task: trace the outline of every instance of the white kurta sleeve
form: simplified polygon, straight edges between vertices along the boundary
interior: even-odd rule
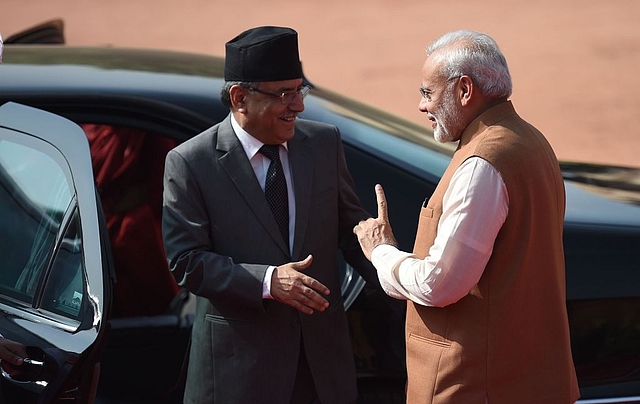
[[[400,299],[410,300],[418,304],[429,306],[442,307],[456,302],[467,294],[478,282],[491,255],[496,237],[507,216],[508,210],[508,196],[505,184],[499,172],[487,161],[478,157],[473,157],[466,160],[455,172],[443,199],[443,213],[438,224],[438,233],[433,245],[429,250],[429,254],[424,260],[418,259],[415,255],[401,251],[391,245],[380,245],[372,251],[372,262],[377,270],[382,287],[389,296]]]

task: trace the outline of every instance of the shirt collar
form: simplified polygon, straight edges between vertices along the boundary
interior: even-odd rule
[[[259,149],[265,144],[260,141],[251,135],[246,131],[242,128],[235,118],[236,117],[231,113],[231,123],[232,127],[245,151],[249,160],[251,160],[259,151]],[[288,151],[288,145],[286,141],[282,145]]]

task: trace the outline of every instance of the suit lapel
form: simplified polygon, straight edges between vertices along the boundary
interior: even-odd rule
[[[277,225],[253,170],[244,150],[231,126],[230,118],[228,116],[219,127],[216,149],[224,153],[219,158],[219,162],[233,183],[261,224],[268,232],[281,249],[288,255],[290,255],[289,249],[285,244],[280,233]]]
[[[305,257],[300,257],[302,247],[307,227],[310,210],[314,164],[313,161],[313,151],[311,147],[310,142],[306,142],[307,136],[302,132],[296,129],[296,134],[292,140],[288,142],[289,150],[289,158],[291,173],[293,179],[296,208],[296,216],[292,258],[296,259]]]

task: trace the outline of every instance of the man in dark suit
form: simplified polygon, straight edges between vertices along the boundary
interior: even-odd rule
[[[185,398],[186,403],[353,403],[357,396],[353,357],[340,290],[340,280],[336,259],[338,249],[342,250],[345,257],[370,282],[378,283],[375,271],[364,257],[351,230],[358,222],[369,216],[361,207],[345,162],[340,135],[336,127],[296,118],[304,109],[303,99],[310,89],[304,85],[296,31],[279,27],[258,27],[244,32],[226,44],[225,81],[220,97],[232,112],[225,120],[172,150],[166,158],[164,190],[163,234],[169,264],[175,279],[197,296]]]

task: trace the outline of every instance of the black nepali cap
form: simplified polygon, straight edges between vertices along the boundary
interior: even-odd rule
[[[302,67],[299,56],[298,45],[298,35],[296,31],[290,28],[270,26],[263,26],[247,30],[225,44],[226,51],[224,75],[225,81],[241,81],[248,82],[277,81],[303,78]]]

